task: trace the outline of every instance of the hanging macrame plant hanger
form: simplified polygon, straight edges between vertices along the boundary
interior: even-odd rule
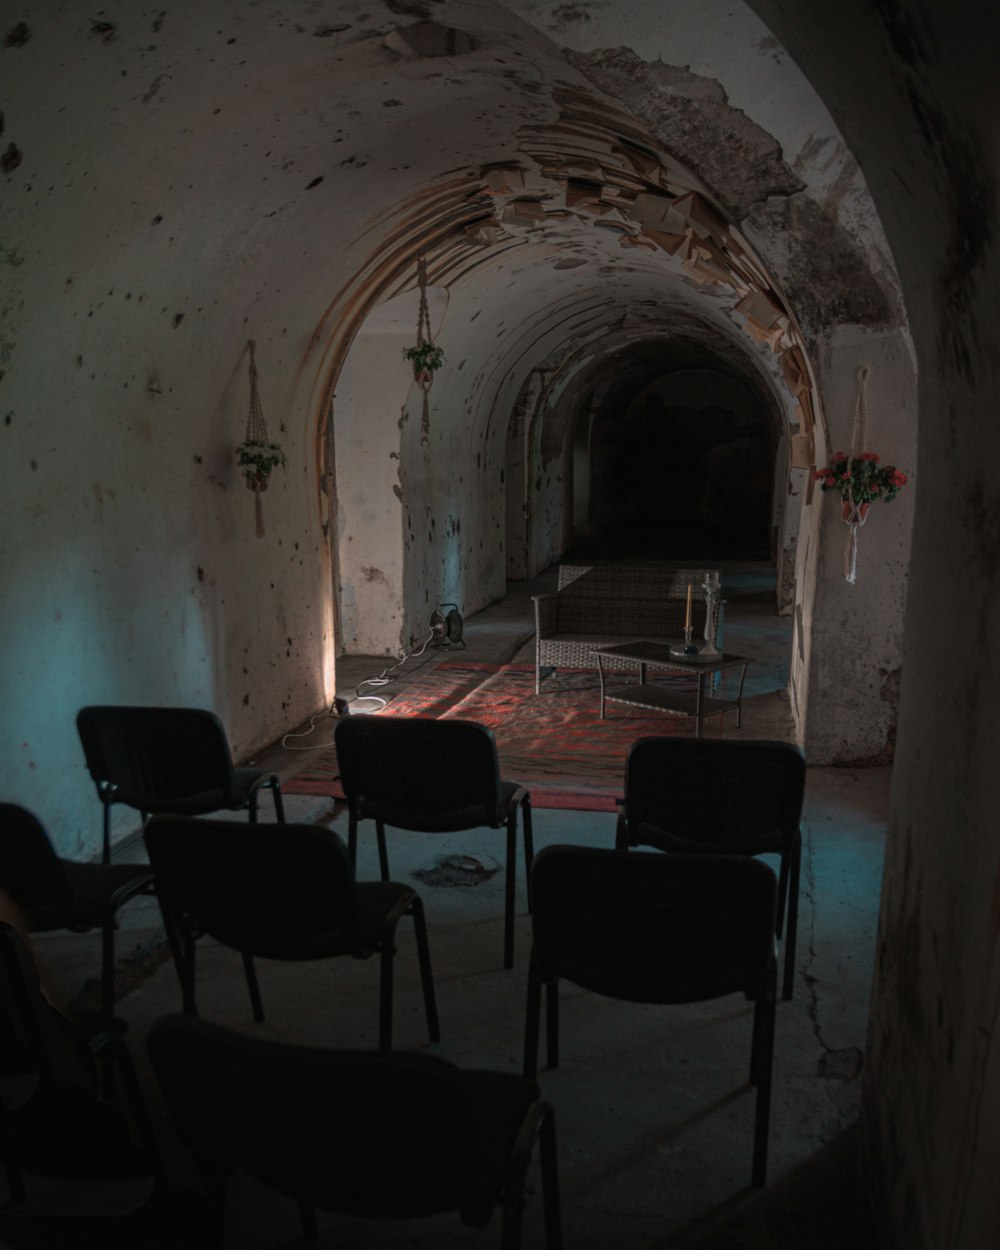
[[[417,348],[433,347],[427,292],[427,272],[426,259],[420,256],[418,264],[419,306],[418,311]],[[433,382],[433,369],[423,365],[415,368],[415,380],[427,395]]]
[[[845,579],[853,585],[857,577],[857,530],[866,520],[870,506],[869,502],[861,502],[851,499],[841,499],[842,520],[850,527],[845,550]],[[858,460],[867,449],[867,427],[866,390],[869,368],[866,364],[857,369],[857,392],[851,445],[849,455],[851,462]]]
[[[271,471],[276,467],[284,465],[284,457],[279,445],[271,443],[261,405],[255,356],[255,341],[251,339],[249,343],[249,374],[250,396],[245,442],[239,450],[239,462],[244,468],[244,474],[247,486],[254,494],[256,535],[264,538],[265,533],[261,493],[267,488]]]
[[[417,264],[419,295],[417,335],[417,347],[411,354],[415,380],[422,390],[421,439],[424,444],[428,444],[430,433],[429,392],[433,382],[433,373],[441,354],[435,347],[432,337],[427,292],[427,266],[425,257],[419,257]]]

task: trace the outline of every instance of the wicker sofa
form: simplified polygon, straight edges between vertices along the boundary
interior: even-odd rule
[[[594,647],[647,639],[680,641],[683,634],[688,584],[693,584],[692,623],[695,642],[705,638],[706,603],[702,584],[710,577],[718,588],[720,579],[719,570],[693,569],[652,565],[624,564],[590,565],[564,564],[559,567],[557,592],[534,596],[536,636],[535,691],[539,693],[544,669],[566,667],[596,669],[597,664],[592,652]],[[721,649],[722,616],[721,601],[717,595],[713,634],[715,645]],[[604,666],[626,668],[629,663],[610,660]]]

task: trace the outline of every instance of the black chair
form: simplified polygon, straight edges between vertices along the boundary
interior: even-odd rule
[[[348,846],[352,861],[356,863],[358,821],[375,819],[382,880],[389,880],[385,826],[421,832],[445,832],[506,827],[504,968],[513,966],[518,811],[522,812],[526,874],[530,869],[533,854],[530,793],[518,783],[501,779],[493,731],[475,721],[370,715],[341,717],[335,725],[335,740],[340,779],[349,808]]]
[[[526,1170],[536,1136],[539,1140],[547,1247],[558,1250],[561,1244],[555,1136],[552,1113],[533,1082],[511,1073],[464,1070],[433,1055],[324,1050],[251,1038],[190,1017],[174,1016],[159,1020],[149,1033],[148,1050],[174,1128],[212,1182],[210,1189],[222,1207],[226,1177],[237,1167],[298,1203],[307,1236],[316,1237],[315,1209],[368,1218],[401,1219],[457,1211],[465,1224],[485,1228],[496,1206],[502,1205],[504,1250],[520,1247]]]
[[[77,726],[87,765],[103,807],[103,859],[110,860],[112,805],[123,804],[139,811],[144,824],[149,814],[208,815],[222,811],[248,811],[250,821],[256,823],[260,790],[271,790],[278,822],[285,819],[278,775],[266,770],[234,767],[227,735],[220,719],[212,712],[198,708],[110,706],[88,706],[78,712]]]
[[[749,857],[675,855],[553,845],[538,852],[532,871],[533,940],[529,973],[524,1059],[524,1076],[534,1078],[537,1068],[542,985],[546,985],[546,1034],[548,1067],[558,1067],[558,982],[560,977],[598,994],[630,1002],[673,1004],[700,1002],[739,992],[755,1001],[749,1081],[757,1087],[752,1172],[753,1185],[765,1184],[775,1019],[776,971],[774,928],[776,877],[768,865]]]
[[[102,937],[101,1010],[110,1015],[114,1005],[114,939],[120,908],[138,895],[152,892],[153,875],[149,865],[79,862],[58,857],[41,822],[30,812],[16,804],[0,803],[0,886],[15,903],[28,928],[36,933],[64,929],[80,932],[101,929]]]
[[[649,737],[634,741],[626,761],[623,803],[619,814],[616,841],[618,848],[646,845],[668,852],[760,855],[770,853],[781,856],[775,932],[780,940],[785,930],[782,997],[792,999],[794,983],[802,840],[800,826],[807,770],[802,750],[789,743],[759,740],[738,741]]]
[[[422,899],[411,887],[391,882],[357,883],[342,838],[326,828],[299,824],[242,826],[230,821],[153,816],[145,827],[145,842],[156,879],[157,894],[181,986],[184,1012],[195,1015],[195,946],[203,933],[241,953],[255,1020],[263,1022],[264,1014],[253,958],[302,961],[345,955],[359,958],[380,955],[380,1047],[390,1049],[392,1036],[394,946],[397,924],[404,914],[413,917],[430,1040],[439,1041],[438,1018]]]
[[[0,921],[0,1154],[6,1174],[8,1198],[0,1207],[0,1241],[14,1250],[61,1250],[80,1246],[174,1248],[203,1245],[190,1221],[195,1214],[203,1224],[208,1209],[199,1194],[164,1186],[161,1160],[144,1101],[124,1038],[124,1023],[97,1013],[63,1014],[45,999],[31,951],[13,925]],[[128,1104],[122,1110],[99,1096],[99,1066],[109,1063],[120,1073]]]

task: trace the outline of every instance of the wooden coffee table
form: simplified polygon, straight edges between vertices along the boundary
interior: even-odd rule
[[[634,642],[594,648],[593,654],[597,657],[601,691],[600,717],[604,720],[606,703],[613,702],[695,718],[695,735],[700,738],[705,718],[736,710],[736,727],[741,726],[741,702],[747,666],[752,658],[725,653],[704,662],[697,655],[691,660],[672,655],[669,643],[641,640]],[[730,669],[740,669],[739,685],[735,698],[719,698],[706,692],[707,678]],[[696,690],[679,690],[647,683],[647,671],[650,667],[687,675],[697,679]],[[607,688],[605,660],[632,661],[638,670],[639,680],[635,683]]]

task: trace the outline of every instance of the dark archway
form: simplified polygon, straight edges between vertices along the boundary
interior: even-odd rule
[[[701,345],[675,341],[619,361],[614,378],[601,389],[590,419],[586,522],[574,530],[573,553],[606,558],[766,558],[773,554],[773,498],[775,458],[778,438],[777,419],[756,381]]]

